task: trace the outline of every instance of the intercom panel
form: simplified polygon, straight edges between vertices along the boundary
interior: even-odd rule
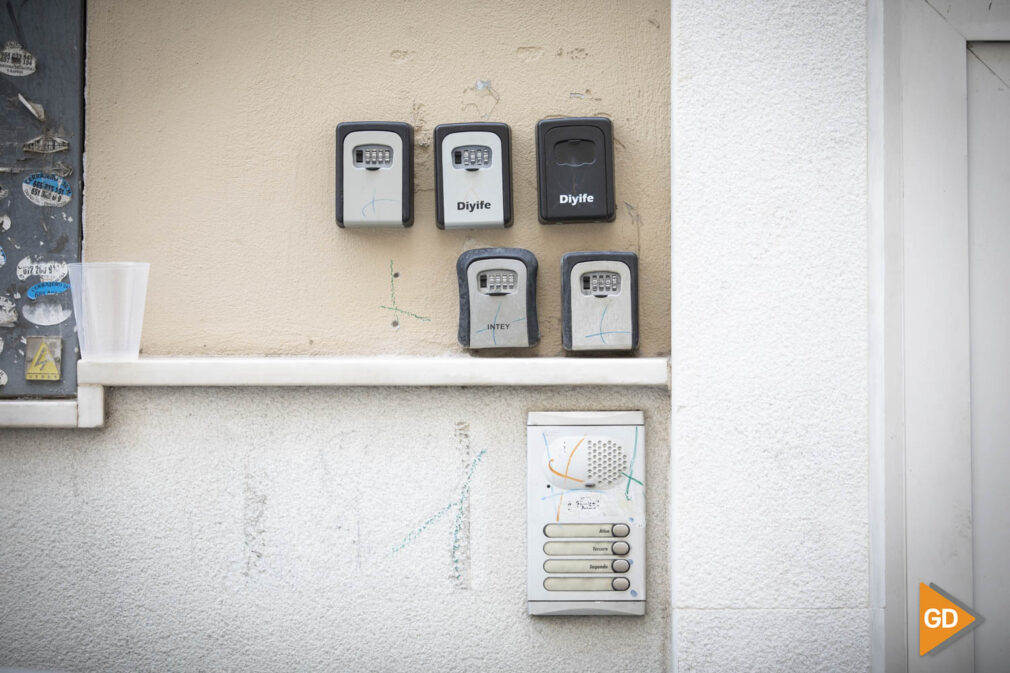
[[[438,227],[445,229],[478,228],[498,228],[512,226],[512,199],[510,133],[508,125],[501,123],[474,123],[445,124],[437,126],[434,131],[434,142],[436,150],[436,209]]]
[[[638,315],[638,259],[636,253],[618,251],[569,252],[562,257],[562,338],[564,348],[569,351],[629,351],[636,348],[639,340]]]
[[[646,464],[644,416],[641,411],[529,412],[527,430],[527,498],[528,612],[532,615],[645,615],[646,596],[646,508],[645,504]]]
[[[338,125],[336,131],[336,219],[340,227],[406,227],[413,224],[413,129],[409,124],[398,122],[345,122]]]
[[[460,311],[458,341],[465,347],[473,349],[523,347],[534,346],[539,340],[536,300],[537,260],[530,251],[516,248],[483,248],[464,252],[457,260]]]
[[[613,221],[616,215],[612,121],[604,117],[542,119],[536,124],[539,218],[542,223]]]

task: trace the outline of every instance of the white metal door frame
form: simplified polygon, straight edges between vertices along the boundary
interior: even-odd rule
[[[974,642],[970,634],[933,657],[918,657],[918,582],[934,582],[966,602],[972,601],[972,568],[968,208],[967,155],[967,42],[1010,40],[1010,0],[871,0],[869,7],[869,153],[871,321],[871,604],[874,630],[872,663],[876,671],[972,671]]]

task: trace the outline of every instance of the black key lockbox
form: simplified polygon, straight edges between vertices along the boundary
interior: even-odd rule
[[[614,221],[616,213],[614,189],[613,127],[610,119],[602,117],[544,119],[538,122],[536,131],[539,202],[539,218],[542,223],[549,223]]]

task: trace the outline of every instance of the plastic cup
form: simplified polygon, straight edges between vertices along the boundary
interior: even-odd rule
[[[149,263],[129,262],[86,262],[68,264],[73,305],[82,359],[105,360],[136,360],[139,355],[149,269]]]

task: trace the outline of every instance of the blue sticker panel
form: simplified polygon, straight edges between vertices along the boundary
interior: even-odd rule
[[[62,294],[70,289],[70,284],[61,282],[43,282],[34,285],[28,289],[27,294],[28,298],[33,300],[45,296]]]

